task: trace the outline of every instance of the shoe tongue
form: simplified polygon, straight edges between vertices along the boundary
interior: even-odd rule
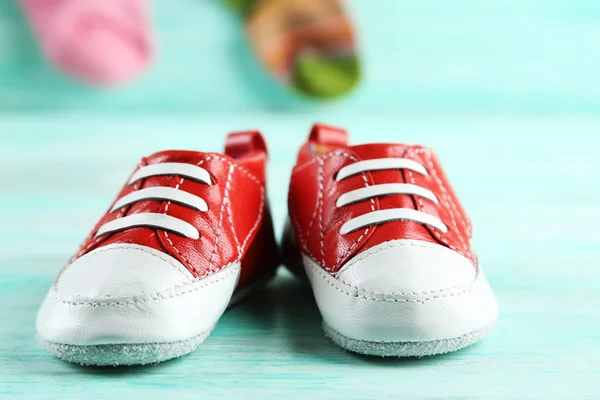
[[[377,143],[354,146],[349,148],[359,160],[365,160],[389,158],[404,158],[407,151],[411,146],[402,144],[394,144]],[[391,209],[416,209],[415,203],[410,195],[398,194],[378,197],[379,208],[382,210]],[[388,184],[407,183],[402,169],[390,169],[388,170],[380,170],[370,171],[369,174],[373,185]],[[396,223],[391,225],[398,226]]]
[[[410,146],[401,144],[375,143],[373,144],[368,144],[353,146],[349,149],[359,157],[357,158],[364,160],[382,158],[402,158]]]
[[[378,143],[353,146],[348,149],[355,154],[359,161],[366,160],[390,158],[403,158],[410,147],[409,145],[400,144]],[[404,183],[404,175],[401,169],[394,169],[392,170],[370,171],[370,174],[374,184]],[[387,196],[393,200],[399,196]]]
[[[205,153],[196,151],[180,150],[167,150],[152,154],[146,158],[148,164],[152,164],[169,162],[192,163],[196,163],[200,160],[205,157]]]

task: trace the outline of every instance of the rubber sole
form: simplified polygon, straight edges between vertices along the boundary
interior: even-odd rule
[[[345,349],[359,354],[384,357],[422,357],[443,354],[456,351],[469,346],[481,340],[489,334],[494,329],[495,323],[481,330],[475,331],[456,338],[429,341],[413,342],[376,342],[353,339],[345,336],[334,330],[323,321],[323,327],[326,336],[339,346]]]
[[[154,364],[183,356],[195,351],[208,337],[214,327],[189,339],[174,342],[160,343],[133,343],[90,345],[72,345],[51,342],[39,339],[43,346],[53,355],[65,361],[85,366],[126,366]],[[247,297],[268,283],[275,275],[269,275],[241,290],[234,293],[226,309],[231,309]]]
[[[183,356],[196,350],[205,340],[209,335],[213,328],[192,338],[186,340],[169,343],[123,344],[88,345],[84,346],[53,343],[42,340],[42,343],[51,354],[65,361],[86,366],[125,366],[153,364]]]

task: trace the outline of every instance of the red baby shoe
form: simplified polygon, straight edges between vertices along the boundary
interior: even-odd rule
[[[309,278],[321,314],[326,335],[343,348],[359,353],[383,356],[425,356],[455,351],[480,340],[492,330],[498,315],[497,303],[471,246],[471,224],[432,151],[426,147],[397,144],[372,144],[349,146],[346,131],[323,125],[315,125],[306,144],[301,147],[296,165],[292,173],[289,195],[289,214],[291,222],[286,228],[284,251],[287,263],[296,272],[303,270]]]
[[[128,365],[153,363],[181,356],[195,350],[207,337],[224,311],[239,295],[271,278],[278,264],[278,255],[265,188],[266,146],[259,132],[244,132],[228,135],[225,154],[188,151],[162,151],[142,160],[110,208],[94,228],[77,253],[68,263],[52,286],[40,309],[37,320],[38,335],[51,353],[67,361],[90,365]]]

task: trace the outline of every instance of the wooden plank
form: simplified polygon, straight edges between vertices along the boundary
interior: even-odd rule
[[[229,398],[449,398],[535,399],[542,398],[597,399],[600,395],[600,324],[598,284],[600,280],[599,185],[600,119],[589,117],[406,117],[369,115],[333,116],[331,122],[343,122],[352,130],[354,142],[396,140],[434,146],[474,222],[476,248],[502,308],[499,326],[487,340],[467,350],[445,356],[411,360],[379,359],[351,355],[335,347],[323,336],[318,312],[309,289],[282,270],[277,279],[255,297],[226,313],[206,343],[195,354],[154,367],[105,369],[78,368],[50,357],[36,342],[34,323],[36,310],[57,272],[105,209],[141,155],[165,148],[220,150],[225,133],[233,128],[263,127],[271,149],[269,192],[278,232],[283,224],[288,180],[297,145],[304,140],[313,116],[240,114],[232,125],[229,117],[107,117],[81,114],[67,117],[63,115],[0,117],[0,395],[34,398],[199,398],[222,396]]]

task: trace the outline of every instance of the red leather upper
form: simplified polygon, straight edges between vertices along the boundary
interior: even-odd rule
[[[348,146],[345,131],[330,126],[316,125],[307,142],[300,149],[297,163],[292,172],[289,195],[289,212],[297,243],[303,251],[313,257],[323,268],[332,273],[336,272],[352,257],[381,243],[396,239],[411,239],[438,243],[454,250],[475,262],[475,256],[470,246],[471,226],[468,218],[443,172],[433,151],[424,147],[399,144],[371,144]],[[373,211],[391,208],[410,208],[422,211],[437,217],[449,228],[447,233],[417,222],[400,220],[367,227],[345,235],[339,233],[341,226],[350,219]],[[430,190],[437,196],[439,203],[417,196],[400,194],[377,197],[341,207],[336,207],[336,201],[340,195],[370,185],[387,183],[412,183]],[[408,170],[385,170],[362,173],[337,182],[335,180],[336,173],[345,166],[361,160],[396,157],[411,159],[418,162],[428,170],[428,177]]]
[[[136,170],[147,165],[167,162],[188,163],[200,166],[210,173],[213,184],[209,185],[179,176],[160,176],[150,177],[124,187],[118,195],[115,201],[133,191],[154,186],[172,187],[189,192],[204,199],[209,206],[207,212],[201,212],[186,206],[161,200],[144,200],[105,214],[96,225],[71,261],[99,247],[117,243],[131,243],[151,247],[166,253],[177,259],[196,277],[202,277],[214,272],[235,261],[242,261],[242,270],[239,282],[240,286],[257,275],[266,274],[266,268],[273,268],[277,258],[277,252],[266,195],[265,176],[267,153],[264,141],[258,132],[249,131],[230,135],[226,144],[227,154],[197,152],[193,151],[163,151],[142,159]],[[200,239],[191,239],[159,229],[147,227],[137,227],[93,238],[97,231],[106,222],[128,215],[149,212],[166,214],[188,222],[200,231]],[[254,260],[245,259],[250,247],[254,247],[253,256],[262,254],[262,259]]]

